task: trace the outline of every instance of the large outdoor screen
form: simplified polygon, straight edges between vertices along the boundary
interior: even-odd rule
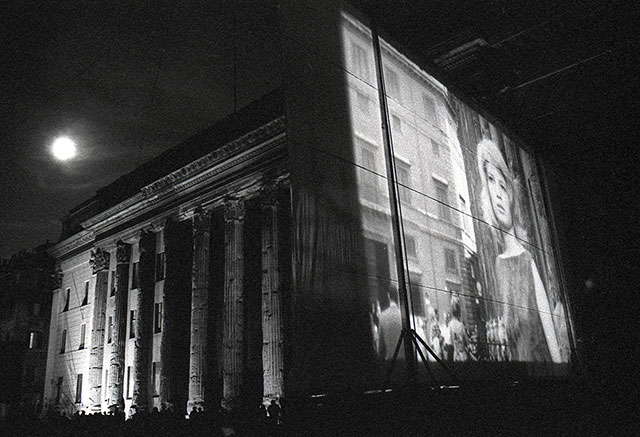
[[[542,175],[531,152],[457,97],[389,43],[381,39],[381,53],[401,211],[412,327],[428,346],[422,350],[437,375],[436,354],[460,378],[564,376],[571,351],[568,324]],[[288,73],[288,133],[291,143],[295,249],[293,267],[293,322],[296,363],[292,362],[296,382],[305,381],[307,391],[323,390],[334,385],[383,385],[402,329],[393,231],[374,48],[371,32],[364,19],[334,6],[300,6],[295,19],[308,15],[309,21],[286,22],[284,42],[291,64],[303,66]],[[402,347],[397,361],[404,361]]]

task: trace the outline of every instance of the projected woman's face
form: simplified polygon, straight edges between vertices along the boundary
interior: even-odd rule
[[[501,229],[505,230],[509,230],[513,227],[512,212],[512,196],[510,187],[507,182],[505,175],[499,169],[486,163],[485,168],[487,179],[489,196],[491,201],[493,212],[497,222]]]

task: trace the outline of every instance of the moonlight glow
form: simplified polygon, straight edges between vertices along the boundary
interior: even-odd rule
[[[72,159],[76,154],[76,145],[74,141],[67,137],[59,137],[52,143],[51,151],[54,157],[60,161],[64,161]]]

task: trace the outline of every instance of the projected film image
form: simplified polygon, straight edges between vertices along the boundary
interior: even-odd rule
[[[381,36],[380,63],[388,112],[383,120],[373,36],[368,24],[339,8],[300,9],[300,15],[309,18],[304,24],[290,22],[286,45],[294,66],[287,76],[287,136],[291,153],[293,261],[292,265],[291,378],[301,392],[322,393],[333,390],[378,387],[384,385],[402,329],[398,271],[407,272],[410,325],[432,350],[422,361],[434,372],[443,371],[435,361],[434,355],[458,371],[458,378],[553,377],[567,374],[570,348],[568,321],[554,247],[552,220],[546,207],[545,184],[535,158],[497,125],[472,108]],[[390,162],[395,168],[404,251],[399,271],[387,174]],[[392,156],[383,139],[383,122],[388,119],[393,147]],[[318,32],[310,39],[299,29],[311,26]],[[394,371],[393,381],[400,382],[402,372]],[[397,361],[406,359],[401,346]]]
[[[567,363],[570,351],[564,306],[560,289],[540,177],[534,158],[501,131],[388,44],[382,41],[382,60],[399,193],[409,275],[409,295],[413,328],[445,363],[482,361],[540,363]],[[374,348],[379,360],[386,363],[391,359],[401,330],[401,322],[392,233],[383,231],[390,227],[389,204],[372,43],[367,28],[345,15],[344,45],[355,160],[358,165],[358,183],[371,310],[370,315]],[[532,373],[549,371],[540,366],[527,370]]]

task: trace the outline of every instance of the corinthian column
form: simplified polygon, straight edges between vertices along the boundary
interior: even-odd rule
[[[263,190],[261,198],[262,220],[262,318],[263,344],[262,354],[263,370],[263,402],[268,403],[283,396],[284,392],[283,377],[283,352],[281,286],[279,266],[278,211],[279,204],[277,187],[268,187]]]
[[[138,267],[137,322],[137,337],[134,343],[134,383],[132,405],[136,405],[136,412],[146,412],[149,408],[149,372],[152,349],[151,345],[152,339],[155,284],[156,235],[152,232],[143,230],[140,235],[139,246],[140,255]]]
[[[243,337],[244,319],[244,307],[243,276],[244,268],[243,245],[243,232],[245,209],[244,200],[235,198],[229,198],[224,206],[225,230],[225,268],[224,301],[223,364],[223,395],[222,406],[228,410],[236,408],[241,394],[241,388],[243,381],[243,357],[244,341]]]
[[[126,331],[128,292],[129,267],[131,252],[131,245],[118,240],[116,251],[116,258],[117,262],[116,271],[115,305],[114,314],[114,328],[112,338],[112,344],[110,356],[109,379],[109,403],[108,407],[110,411],[119,411],[124,412],[123,383],[124,375],[124,359],[126,340]]]
[[[192,242],[193,231],[191,223],[184,221],[178,221],[168,220],[164,230],[166,262],[166,275],[163,287],[163,297],[164,313],[160,353],[161,363],[159,396],[161,404],[165,407],[185,410],[188,399],[189,371],[189,351],[191,296]]]
[[[192,281],[191,320],[189,381],[189,387],[187,409],[187,414],[191,412],[193,408],[204,409],[206,400],[205,374],[207,373],[207,347],[209,279],[209,254],[211,217],[210,212],[197,208],[194,214],[193,221],[193,258]]]
[[[91,340],[91,348],[89,360],[89,404],[92,412],[101,412],[102,386],[102,377],[104,349],[104,333],[106,317],[106,307],[108,288],[109,264],[110,257],[109,253],[99,248],[91,253],[90,263],[93,273],[96,277],[94,295]]]

